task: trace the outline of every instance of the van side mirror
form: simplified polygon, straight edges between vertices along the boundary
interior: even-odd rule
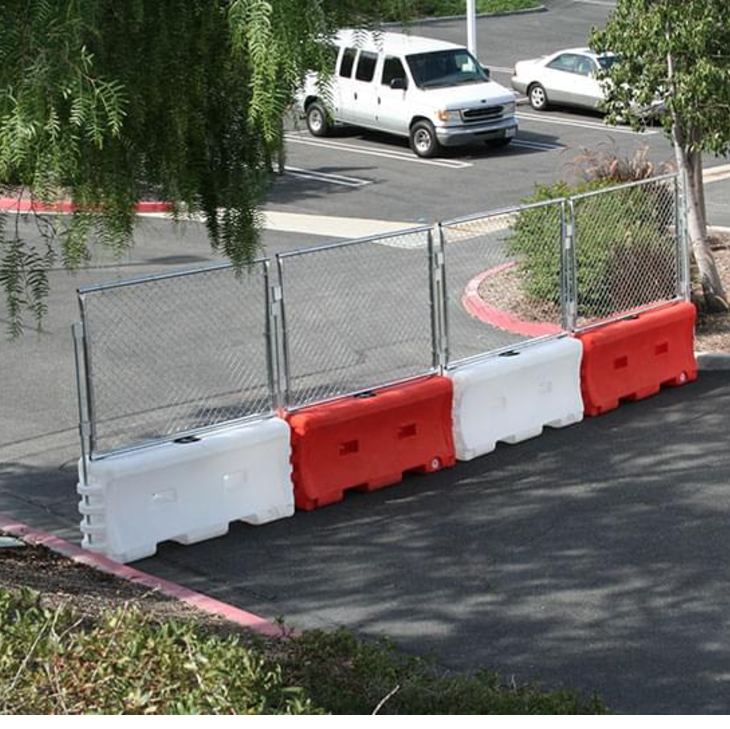
[[[486,77],[486,80],[491,80],[491,73],[489,68],[485,66],[482,65],[481,68]]]
[[[403,90],[407,89],[407,80],[402,77],[395,77],[390,82],[390,88],[394,90]]]

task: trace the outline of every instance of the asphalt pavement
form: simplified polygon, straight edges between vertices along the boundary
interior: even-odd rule
[[[140,568],[270,618],[282,616],[298,628],[347,625],[367,637],[391,636],[407,651],[433,654],[444,667],[463,669],[492,668],[518,680],[599,692],[615,711],[629,713],[727,713],[730,709],[730,621],[727,616],[730,579],[725,540],[730,537],[730,466],[726,430],[730,403],[730,372],[702,372],[700,381],[541,437],[432,476],[408,476],[401,485],[368,495],[353,494],[340,504],[261,527],[234,524],[226,537],[192,546],[162,545],[157,556],[136,564]],[[287,174],[274,188],[267,207],[287,212],[425,222],[516,204],[535,184],[560,177],[571,150],[615,140],[626,154],[648,141],[657,160],[670,155],[662,134],[643,136],[602,128],[599,119],[557,111],[546,120],[525,112],[520,133],[528,145],[496,153],[475,151],[450,155],[447,167],[417,164],[390,139],[350,131],[334,141],[348,146],[316,147],[291,142],[289,164],[306,173]],[[74,277],[54,271],[48,318],[41,334],[28,331],[18,343],[0,342],[0,513],[75,542],[80,540],[75,471],[79,448],[70,325],[78,319],[74,289],[79,285],[214,262],[202,227],[194,222],[176,230],[167,221],[146,219],[138,224],[136,249],[120,262],[101,257]],[[607,15],[611,2],[554,0],[545,14],[480,21],[480,60],[507,70],[516,59],[580,43],[588,29]],[[330,241],[313,229],[310,234],[267,231],[266,253],[273,254]],[[729,180],[719,179],[706,187],[711,223],[730,227]],[[422,32],[450,39],[462,33],[459,21],[424,26]],[[0,302],[0,326],[7,316]],[[31,236],[32,222],[20,226]]]

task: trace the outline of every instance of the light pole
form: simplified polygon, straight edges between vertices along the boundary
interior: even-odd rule
[[[477,56],[476,27],[476,15],[475,0],[466,0],[467,40],[467,48],[476,59]]]

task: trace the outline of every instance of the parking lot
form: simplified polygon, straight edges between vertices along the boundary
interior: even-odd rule
[[[443,665],[455,668],[495,667],[521,681],[534,679],[601,692],[613,707],[624,711],[726,711],[730,653],[724,614],[728,584],[722,557],[730,518],[722,485],[728,476],[722,434],[726,428],[719,402],[727,402],[728,384],[721,374],[574,428],[558,432],[425,480],[413,476],[403,486],[257,529],[235,524],[227,537],[195,546],[166,545],[141,568],[272,618],[282,614],[301,628],[346,624],[371,637],[388,634],[416,653],[434,651]],[[574,157],[583,149],[611,148],[626,156],[647,145],[656,163],[672,159],[671,146],[658,128],[639,134],[626,127],[607,128],[600,115],[557,109],[538,114],[525,104],[518,106],[519,134],[506,149],[469,148],[427,160],[416,157],[403,140],[347,128],[326,139],[312,138],[301,123],[288,128],[286,168],[265,205],[270,220],[263,239],[268,256],[343,238],[515,206],[537,185],[575,174]],[[189,222],[176,227],[162,217],[140,218],[136,247],[120,262],[101,255],[76,276],[54,271],[48,317],[41,335],[30,330],[17,342],[0,344],[0,513],[79,542],[75,468],[79,452],[71,324],[78,319],[75,290],[79,285],[201,265],[214,261],[201,223]],[[478,21],[478,56],[506,86],[515,61],[583,43],[591,26],[602,23],[615,3],[605,0],[547,0],[548,11]],[[708,160],[707,202],[710,223],[730,227],[730,171],[725,160]],[[410,32],[463,43],[465,37],[464,19],[415,25]],[[23,235],[35,236],[33,221],[19,222]],[[0,301],[0,326],[6,322],[5,303]]]

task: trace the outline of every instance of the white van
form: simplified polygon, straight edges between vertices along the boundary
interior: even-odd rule
[[[488,73],[464,47],[442,41],[394,33],[375,33],[359,30],[342,30],[335,36],[336,64],[326,94],[318,87],[316,74],[309,74],[300,97],[301,110],[306,117],[308,129],[315,136],[326,136],[335,124],[353,125],[386,132],[409,138],[412,150],[420,157],[431,157],[439,153],[441,147],[485,142],[497,147],[508,144],[517,131],[514,93],[490,79]]]

